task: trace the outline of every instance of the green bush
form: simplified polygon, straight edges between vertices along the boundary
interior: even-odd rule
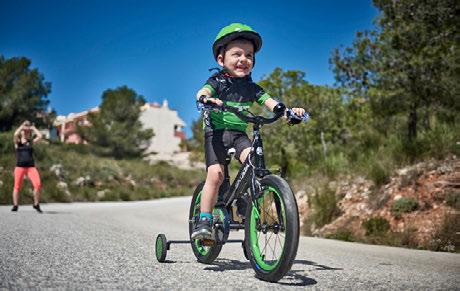
[[[390,226],[389,221],[382,217],[374,217],[367,220],[363,221],[362,225],[366,231],[366,235],[383,235],[383,234],[387,233],[390,228]]]
[[[351,242],[355,241],[355,239],[351,231],[350,231],[346,229],[339,229],[333,234],[327,235],[326,238],[334,239]]]
[[[339,214],[339,210],[337,206],[336,196],[334,191],[326,186],[321,190],[316,190],[316,195],[311,195],[308,200],[311,201],[312,209],[313,207],[313,212],[311,218],[316,226],[320,227],[330,222]]]
[[[13,132],[0,132],[0,155],[14,153],[13,138]]]
[[[375,184],[377,187],[382,185],[388,182],[390,177],[389,169],[384,167],[379,161],[375,160],[371,162],[370,161],[369,177]]]
[[[458,231],[460,228],[460,216],[452,213],[448,213],[445,217],[442,225],[436,232],[428,244],[427,248],[434,251],[460,252],[460,242],[457,237],[458,235]]]
[[[400,217],[402,213],[406,213],[414,211],[419,207],[418,203],[416,199],[411,197],[403,197],[393,202],[391,206],[391,210],[392,214],[396,217]]]
[[[458,191],[451,189],[453,190],[451,190],[447,192],[445,200],[447,205],[454,208],[458,210],[460,210],[460,191]]]
[[[458,153],[460,147],[456,146],[456,143],[460,138],[459,134],[460,130],[459,126],[454,126],[442,123],[437,122],[431,130],[422,132],[418,140],[425,145],[424,155],[428,157],[433,157],[437,159],[441,159],[450,153]]]
[[[346,171],[347,167],[347,160],[343,153],[337,153],[339,154],[334,154],[327,157],[324,163],[323,170],[325,175],[331,178],[332,178],[336,177],[339,173],[343,173]]]

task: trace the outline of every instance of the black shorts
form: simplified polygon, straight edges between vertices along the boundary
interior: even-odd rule
[[[224,165],[227,154],[228,149],[233,147],[236,151],[235,156],[239,160],[241,154],[244,149],[251,147],[251,142],[246,133],[241,131],[233,130],[213,130],[205,133],[205,148],[206,168],[212,165],[216,164],[220,164]]]

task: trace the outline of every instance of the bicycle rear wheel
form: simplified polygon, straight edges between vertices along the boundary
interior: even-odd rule
[[[263,190],[260,196],[252,204],[248,206],[246,213],[245,230],[246,249],[249,250],[249,258],[257,277],[265,281],[276,282],[280,280],[290,269],[294,261],[297,252],[299,237],[299,219],[297,205],[294,194],[285,180],[278,176],[272,175],[268,175],[260,181]]]
[[[191,240],[191,246],[194,254],[198,261],[202,263],[209,264],[213,262],[218,256],[222,248],[222,245],[216,243],[210,246],[206,245],[202,240],[195,239],[197,240]],[[200,206],[202,191],[204,185],[204,181],[198,185],[193,194],[189,212],[189,221],[193,221],[197,222],[200,212]],[[189,236],[191,237],[193,231],[194,223],[189,222]]]

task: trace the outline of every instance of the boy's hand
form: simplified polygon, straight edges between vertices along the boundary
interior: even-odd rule
[[[304,115],[305,111],[305,109],[303,108],[293,108],[291,109],[297,116],[302,117]]]
[[[300,122],[304,121],[308,120],[309,117],[307,113],[306,115],[305,109],[301,108],[291,108],[293,109],[288,109],[286,113],[287,115],[287,120],[289,125],[292,125],[302,123]]]

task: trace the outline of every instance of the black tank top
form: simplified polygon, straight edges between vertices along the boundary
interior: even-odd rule
[[[16,153],[17,162],[16,166],[19,167],[34,167],[33,150],[31,141],[24,143],[24,144],[20,142],[17,144]]]

